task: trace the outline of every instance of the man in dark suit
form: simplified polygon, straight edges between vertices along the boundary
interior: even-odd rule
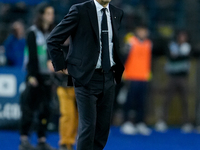
[[[50,54],[55,71],[62,73],[70,74],[73,78],[79,114],[79,126],[78,133],[77,150],[103,150],[106,144],[109,132],[112,109],[114,97],[115,82],[117,83],[121,82],[121,78],[124,68],[119,58],[119,44],[118,33],[123,15],[123,11],[108,3],[112,0],[92,0],[79,4],[73,5],[65,17],[55,28],[51,33],[47,40],[48,49]],[[71,36],[70,47],[67,58],[64,58],[63,52],[60,47],[69,36]]]

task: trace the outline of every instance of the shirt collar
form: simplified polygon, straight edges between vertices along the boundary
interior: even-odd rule
[[[95,0],[94,1],[95,5],[97,10],[97,12],[101,11],[104,7]],[[106,7],[108,12],[109,12],[109,3]]]

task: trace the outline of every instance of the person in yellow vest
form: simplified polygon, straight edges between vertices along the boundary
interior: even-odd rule
[[[149,135],[151,134],[151,130],[146,126],[145,121],[145,107],[147,92],[148,81],[149,81],[151,73],[151,59],[152,47],[152,43],[148,38],[148,34],[149,34],[148,30],[146,26],[140,25],[135,28],[135,35],[133,36],[129,36],[127,42],[129,49],[129,53],[125,63],[124,79],[130,82],[130,85],[129,90],[127,96],[127,100],[125,104],[124,115],[125,113],[125,122],[121,127],[121,129],[122,133],[127,134],[133,135],[138,133],[144,135]]]
[[[78,126],[78,113],[76,104],[76,100],[75,93],[72,81],[72,77],[71,76],[60,73],[55,73],[54,76],[54,83],[58,86],[57,88],[57,92],[59,103],[60,114],[59,123],[59,133],[60,137],[59,146],[59,150],[74,150],[73,147],[76,141],[77,132]],[[69,46],[67,45],[69,41],[70,40],[66,40],[65,44],[62,48],[65,54],[66,56],[68,51]],[[48,67],[53,73],[54,71],[53,66],[51,62],[51,60],[49,60],[48,63]]]

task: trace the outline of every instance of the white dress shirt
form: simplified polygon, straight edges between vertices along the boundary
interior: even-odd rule
[[[111,17],[109,7],[109,3],[106,8],[107,8],[106,11],[107,18],[108,28],[108,32],[109,38],[108,36],[109,42],[109,52],[110,60],[111,68],[114,64],[115,66],[115,63],[113,57],[113,43],[112,41],[113,37],[113,33],[111,21]],[[102,51],[101,35],[101,25],[103,13],[102,8],[104,8],[103,6],[99,4],[96,0],[94,0],[95,5],[96,7],[98,22],[99,31],[100,47],[100,51],[99,58],[97,63],[96,68],[102,68],[101,65],[102,57],[101,59]]]

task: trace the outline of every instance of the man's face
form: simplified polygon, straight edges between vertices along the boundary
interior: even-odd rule
[[[102,1],[104,3],[110,3],[112,1],[110,0],[99,0]]]
[[[111,0],[96,0],[101,4],[106,4],[110,3]]]

